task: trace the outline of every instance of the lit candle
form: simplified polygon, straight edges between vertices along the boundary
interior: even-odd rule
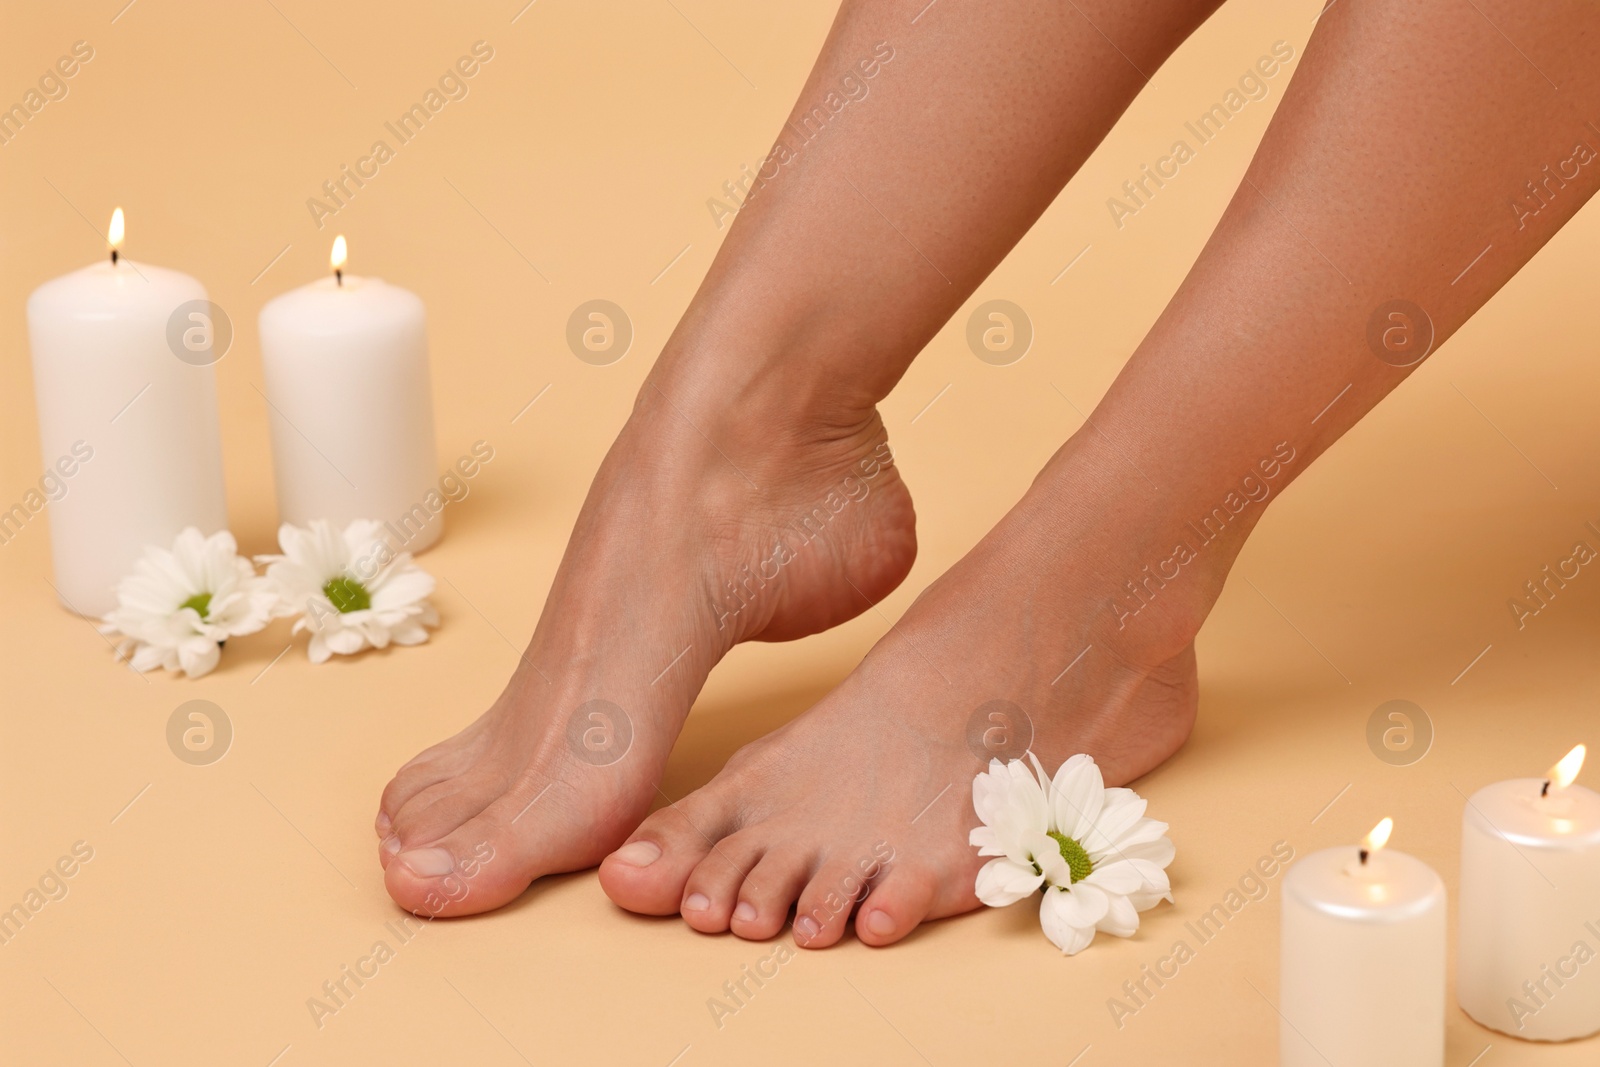
[[[1307,855],[1287,871],[1283,888],[1280,981],[1280,1064],[1284,1067],[1443,1067],[1445,1044],[1446,956],[1446,893],[1442,881],[1429,866],[1408,855],[1383,849],[1394,824],[1386,817],[1359,847],[1330,848]]]
[[[383,522],[395,549],[418,552],[435,543],[442,529],[443,501],[436,486],[434,425],[423,304],[415,294],[377,279],[345,274],[346,241],[338,236],[330,258],[331,276],[276,297],[262,309],[259,325],[280,520],[302,526],[318,518],[341,525],[360,518]]]
[[[1461,862],[1458,998],[1462,1008],[1483,1026],[1514,1036],[1536,1040],[1566,1040],[1600,1032],[1600,793],[1575,784],[1586,750],[1579,744],[1543,778],[1516,779],[1492,784],[1475,793],[1464,810]]]
[[[119,207],[112,216],[107,259],[40,285],[29,297],[27,312],[42,453],[51,512],[49,522],[56,593],[65,607],[90,617],[100,617],[116,607],[115,589],[148,544],[169,547],[181,529],[193,525],[207,535],[226,528],[227,522],[213,361],[224,353],[212,349],[214,323],[204,287],[190,276],[121,257],[125,218]]]

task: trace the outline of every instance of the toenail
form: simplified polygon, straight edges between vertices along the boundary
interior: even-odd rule
[[[453,857],[448,850],[441,848],[426,848],[408,851],[400,854],[399,859],[415,874],[422,877],[436,877],[448,874],[454,869]]]
[[[733,914],[733,918],[738,920],[747,922],[752,921],[757,918],[757,910],[751,903],[742,900],[737,906]]]
[[[381,837],[388,835],[392,827],[392,821],[386,812],[380,811],[375,823],[376,832]]]
[[[866,921],[866,926],[869,932],[878,936],[889,936],[895,932],[895,923],[886,911],[877,910],[869,912]]]
[[[661,854],[661,848],[652,842],[646,841],[636,841],[626,845],[614,853],[614,858],[625,864],[641,868],[649,865],[659,858]]]
[[[816,922],[808,916],[801,916],[794,924],[796,930],[807,943],[820,933],[820,928]]]
[[[693,911],[697,912],[706,910],[709,906],[710,902],[708,896],[697,892],[689,896],[683,903],[683,909],[687,911]]]
[[[389,855],[393,855],[399,852],[401,848],[401,843],[397,836],[391,834],[384,839],[381,844],[382,850]]]

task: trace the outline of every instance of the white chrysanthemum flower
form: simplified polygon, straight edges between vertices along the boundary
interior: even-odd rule
[[[133,573],[118,583],[118,607],[104,617],[101,633],[121,637],[115,648],[139,673],[157,667],[198,677],[212,671],[219,661],[221,644],[230,637],[258,632],[271,620],[276,602],[272,591],[248,560],[238,555],[235,539],[226,530],[207,537],[191,526],[178,535],[171,550],[147,546]]]
[[[409,553],[394,553],[385,542],[378,521],[357,520],[338,532],[325,520],[313,520],[307,529],[283,523],[278,534],[283,554],[258,557],[279,598],[278,615],[298,616],[292,632],[310,632],[309,657],[313,663],[322,663],[334,654],[351,655],[368,648],[385,648],[388,644],[413,645],[428,640],[427,626],[438,626],[438,614],[427,599],[436,587],[433,577],[414,564]]]
[[[1138,930],[1140,912],[1172,898],[1166,870],[1176,853],[1165,823],[1143,817],[1147,802],[1128,788],[1104,788],[1102,775],[1090,755],[1078,754],[1065,761],[1052,782],[1030,751],[1037,777],[1020,760],[994,761],[973,780],[973,805],[983,825],[971,831],[970,843],[991,859],[978,873],[974,892],[986,906],[1007,906],[1042,888],[1040,919],[1046,936],[1066,954],[1074,954],[1091,944],[1097,930],[1125,938]]]

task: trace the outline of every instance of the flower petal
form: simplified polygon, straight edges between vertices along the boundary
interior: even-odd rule
[[[1048,841],[1044,836],[1048,826],[1048,803],[1039,782],[1022,762],[1014,760],[1004,764],[992,759],[988,770],[975,776],[972,787],[974,809],[983,823],[992,833],[972,842],[985,850],[983,854],[1004,854],[1013,861],[1031,869],[1030,853],[1039,838]]]
[[[1044,893],[1040,908],[1040,920],[1044,933],[1064,954],[1073,955],[1085,948],[1092,942],[1095,932],[1094,922],[1084,924],[1078,921],[1082,913],[1081,906],[1073,902],[1074,892],[1065,890],[1051,889]]]
[[[130,661],[130,667],[136,672],[141,674],[158,667],[169,666],[166,662],[167,651],[152,645],[136,642],[132,657]],[[174,665],[177,656],[173,656]]]
[[[1079,754],[1071,757],[1059,768],[1051,784],[1050,795],[1052,816],[1056,830],[1082,843],[1100,816],[1105,798],[1104,779],[1091,756]]]
[[[1132,846],[1157,840],[1166,834],[1169,828],[1167,823],[1147,818],[1141,818],[1123,831],[1114,843],[1115,849],[1120,852]]]
[[[994,823],[997,812],[1005,805],[1005,776],[1004,765],[997,759],[991,759],[988,769],[975,775],[972,786],[972,800],[975,812],[986,827]]]
[[[994,907],[1006,906],[1024,898],[1039,888],[1043,881],[1043,876],[1035,873],[1032,869],[1005,858],[989,860],[978,873],[975,884],[975,894],[984,904]]]
[[[1137,910],[1126,897],[1111,896],[1107,913],[1097,924],[1097,930],[1120,937],[1128,937],[1137,932],[1140,922]]]
[[[1142,912],[1150,910],[1163,901],[1170,903],[1174,901],[1170,891],[1164,892],[1146,891],[1142,890],[1131,894],[1127,898],[1137,912]]]
[[[371,603],[374,610],[390,610],[407,606],[424,600],[433,593],[436,583],[432,575],[413,565],[407,568],[385,574],[371,586]]]
[[[1008,796],[1012,807],[1025,817],[1025,826],[1036,827],[1041,833],[1049,827],[1049,804],[1045,786],[1049,779],[1042,776],[1036,777],[1021,760],[1010,760],[1006,767],[1009,780]]]
[[[1128,865],[1140,873],[1143,883],[1139,889],[1129,894],[1139,911],[1148,910],[1161,900],[1172,901],[1172,897],[1170,881],[1165,871],[1143,860],[1129,860]]]
[[[1092,830],[1079,839],[1092,856],[1113,850],[1123,843],[1124,836],[1140,822],[1147,806],[1147,801],[1128,790],[1105,790],[1105,805]],[[1126,794],[1126,798],[1113,795],[1118,793]]]
[[[393,642],[400,645],[413,645],[425,643],[429,636],[425,627],[420,624],[407,622],[395,627],[391,632],[390,637]]]
[[[1094,926],[1106,913],[1109,906],[1107,893],[1085,882],[1079,882],[1067,889],[1057,888],[1050,890],[1046,895],[1055,895],[1064,898],[1055,906],[1063,921],[1074,926]]]
[[[1160,865],[1144,859],[1131,859],[1126,861],[1126,865],[1139,872],[1146,888],[1158,888],[1164,891],[1170,887],[1169,877],[1165,869]]]
[[[374,551],[384,544],[386,540],[382,531],[382,524],[372,519],[352,520],[341,533],[347,554],[347,561],[361,555]]]
[[[971,830],[969,834],[969,845],[978,848],[980,856],[1001,856],[1006,855],[1006,849],[1000,841],[997,833],[994,828],[987,826],[980,826]]]
[[[326,646],[332,652],[344,655],[354,654],[362,650],[366,643],[365,639],[358,630],[342,627],[329,626],[321,636]]]
[[[192,678],[200,677],[215,669],[220,658],[220,645],[206,637],[197,637],[183,642],[177,649],[179,663],[185,674]]]
[[[1121,896],[1146,888],[1146,882],[1139,869],[1129,862],[1123,861],[1115,861],[1097,865],[1085,881],[1111,894]]]
[[[1175,854],[1175,847],[1170,838],[1163,836],[1152,841],[1119,845],[1115,854],[1121,860],[1139,860],[1148,862],[1165,869],[1172,861]]]
[[[1044,833],[1034,833],[1028,835],[1022,840],[1026,853],[1032,864],[1038,866],[1047,885],[1056,886],[1068,886],[1072,884],[1070,867],[1061,852],[1060,847],[1056,840]]]

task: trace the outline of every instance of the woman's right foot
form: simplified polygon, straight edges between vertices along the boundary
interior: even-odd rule
[[[742,387],[738,395],[716,404],[680,380],[660,388],[671,373],[654,373],[593,483],[527,651],[502,695],[478,721],[403,765],[384,791],[376,824],[388,892],[411,912],[448,916],[481,912],[509,902],[540,876],[592,867],[624,841],[653,805],[668,754],[710,669],[737,641],[794,639],[847,621],[892,591],[908,573],[916,552],[913,505],[892,461],[882,422],[870,406],[801,417],[794,388]]]
[[[858,936],[872,946],[898,941],[923,922],[977,909],[976,879],[985,859],[972,846],[974,776],[995,760],[1037,756],[1051,772],[1077,753],[1092,755],[1107,785],[1124,786],[1169,758],[1186,740],[1197,712],[1198,688],[1193,641],[1231,559],[1219,546],[1175,554],[1173,544],[1195,536],[1166,513],[1171,494],[1129,494],[1117,457],[1088,430],[1060,451],[1023,498],[981,542],[921,594],[850,676],[805,714],[739,750],[709,784],[648,817],[598,872],[610,899],[634,913],[679,914],[696,930],[765,941],[791,922],[800,947],[823,948],[841,939],[859,900]],[[1130,841],[1120,857],[1166,863],[1171,845]],[[1075,794],[1064,799],[1093,822],[1102,798]],[[1079,909],[1076,925],[1094,925],[1109,913]]]

